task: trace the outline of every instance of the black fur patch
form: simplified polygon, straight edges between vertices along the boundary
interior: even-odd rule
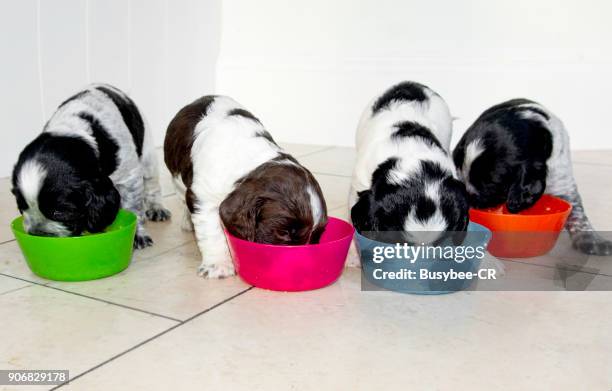
[[[442,146],[438,140],[427,127],[421,125],[415,122],[409,121],[405,121],[399,123],[395,125],[396,131],[391,135],[392,139],[401,139],[411,137],[419,137],[431,145],[443,150]]]
[[[112,100],[119,110],[125,123],[131,133],[139,158],[142,154],[142,151],[144,139],[144,123],[140,113],[137,107],[129,97],[120,95],[111,89],[103,86],[98,86],[97,89],[107,95]]]
[[[513,210],[517,212],[535,203],[546,186],[546,162],[552,154],[553,142],[552,134],[545,123],[537,119],[525,118],[524,111],[530,111],[547,119],[549,114],[537,107],[522,107],[526,104],[538,105],[534,102],[526,99],[514,99],[494,106],[485,111],[464,134],[453,152],[453,159],[456,166],[461,168],[465,159],[466,147],[477,139],[484,150],[471,164],[468,181],[476,189],[476,194],[470,194],[470,204],[477,208],[493,207],[509,201]],[[536,166],[542,169],[535,170]]]
[[[372,109],[374,114],[386,108],[390,104],[395,101],[413,101],[422,102],[428,99],[425,93],[425,86],[416,82],[406,81],[392,87],[377,99],[374,104]]]
[[[271,143],[278,146],[278,145],[274,140],[271,135],[267,130],[262,130],[264,131],[257,132],[255,135],[255,137],[262,137],[269,141]]]
[[[465,231],[468,219],[468,206],[467,195],[463,184],[451,176],[451,172],[441,167],[438,163],[430,161],[421,161],[421,169],[401,183],[393,183],[389,182],[390,171],[397,168],[399,158],[393,157],[380,164],[372,175],[371,188],[358,194],[358,200],[351,210],[351,218],[356,229],[361,232],[366,231],[403,231],[406,218],[413,211],[417,220],[426,221],[436,212],[436,204],[424,191],[427,185],[439,182],[439,208],[447,223],[447,231]]]
[[[117,155],[119,148],[116,142],[111,137],[105,128],[97,119],[87,112],[81,112],[78,116],[89,123],[92,130],[92,134],[96,141],[98,148],[100,169],[103,175],[109,176],[116,170],[118,161]]]
[[[250,112],[244,109],[239,108],[235,108],[228,112],[228,116],[241,116],[255,121],[261,123],[259,119],[256,117]]]
[[[17,183],[18,176],[24,164],[29,161],[36,161],[47,172],[38,195],[38,205],[42,214],[48,219],[60,222],[70,230],[73,235],[77,235],[87,229],[102,229],[113,221],[119,208],[120,198],[109,178],[101,173],[96,155],[92,147],[80,137],[57,135],[45,132],[40,135],[23,149],[13,171],[12,182],[19,209],[23,210],[27,209]],[[91,204],[95,197],[99,201],[94,208]],[[96,212],[94,217],[90,212]]]
[[[441,167],[439,163],[437,162],[426,160],[421,160],[421,175],[427,178],[436,179],[441,179],[446,178],[452,175],[447,169]]]

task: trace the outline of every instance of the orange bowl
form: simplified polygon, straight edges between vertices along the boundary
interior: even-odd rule
[[[559,198],[549,195],[543,195],[534,206],[516,214],[510,213],[505,204],[497,207],[486,209],[470,209],[470,220],[488,228],[494,233],[487,250],[496,257],[511,258],[523,258],[539,256],[545,254],[553,248],[564,225],[572,209],[571,204]]]

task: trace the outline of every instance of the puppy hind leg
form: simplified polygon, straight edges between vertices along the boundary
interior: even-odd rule
[[[575,184],[573,184],[568,190],[562,194],[552,194],[567,201],[572,205],[572,210],[565,226],[569,233],[572,241],[573,247],[582,252],[591,255],[596,255],[601,256],[612,255],[612,241],[604,239],[597,233],[596,233],[585,212],[581,197]]]
[[[162,201],[161,188],[159,180],[159,171],[158,162],[154,150],[151,149],[143,152],[142,162],[144,178],[144,191],[145,213],[147,218],[152,221],[164,221],[170,219],[171,215],[170,211],[164,207]]]
[[[153,245],[153,241],[144,227],[145,219],[146,221],[144,203],[144,181],[142,175],[137,175],[126,185],[117,185],[117,189],[121,195],[122,207],[136,214],[137,218],[137,225],[136,234],[134,240],[134,249],[140,249]]]
[[[199,205],[192,215],[192,219],[195,230],[196,238],[202,257],[202,262],[198,269],[198,274],[203,277],[212,279],[223,278],[234,275],[235,273],[234,267],[223,230],[217,206],[205,205]]]

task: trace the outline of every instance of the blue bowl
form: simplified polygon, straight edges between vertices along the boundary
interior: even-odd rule
[[[391,254],[398,244],[394,242],[373,240],[357,232],[355,234],[357,246],[360,254],[363,277],[369,282],[379,288],[406,293],[430,295],[450,293],[466,289],[478,278],[477,274],[488,243],[492,235],[490,229],[470,221],[465,238],[460,246],[453,245],[449,238],[437,245],[443,249],[444,256],[438,252],[431,250],[429,257],[418,256],[409,261],[404,258]],[[466,259],[465,248],[473,248],[477,256]],[[382,254],[388,247],[388,255],[382,262],[375,262],[375,257],[379,261]],[[401,277],[397,279],[381,278],[392,274]],[[444,275],[452,277],[444,280]],[[381,234],[388,238],[394,236]],[[468,277],[468,272],[472,274],[471,278]],[[453,256],[448,258],[452,251]],[[459,255],[462,251],[464,256]]]

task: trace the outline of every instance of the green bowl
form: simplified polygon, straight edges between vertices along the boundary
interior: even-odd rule
[[[121,209],[114,222],[101,233],[70,237],[54,237],[36,236],[26,233],[23,227],[23,218],[19,217],[12,221],[11,227],[14,235],[32,272],[41,277],[48,279],[62,281],[82,281],[103,278],[120,272],[128,267],[132,256],[134,235],[135,235],[137,218],[134,213]]]

